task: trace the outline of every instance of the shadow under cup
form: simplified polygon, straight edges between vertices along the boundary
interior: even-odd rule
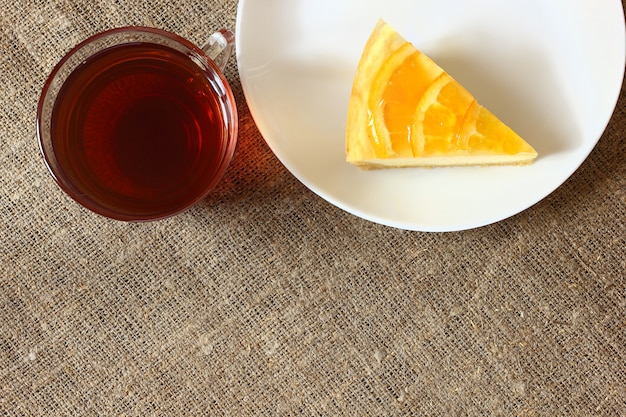
[[[185,210],[206,196],[219,182],[232,158],[237,140],[237,113],[233,94],[221,71],[202,49],[175,35],[153,28],[130,27],[110,30],[89,38],[72,49],[55,67],[44,86],[38,106],[37,129],[39,144],[47,166],[58,184],[66,193],[83,206],[106,217],[127,221],[145,221],[165,218]]]

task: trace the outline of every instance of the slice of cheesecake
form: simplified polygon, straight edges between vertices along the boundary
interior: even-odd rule
[[[381,19],[377,24],[364,48],[354,80],[349,103],[346,133],[346,149],[347,161],[363,168],[460,166],[471,165],[507,165],[532,163],[537,156],[537,152],[523,139],[488,110],[477,102],[471,94],[431,59],[417,49]]]

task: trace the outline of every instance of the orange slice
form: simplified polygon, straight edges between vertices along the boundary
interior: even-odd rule
[[[538,154],[529,144],[488,110],[479,104],[469,92],[431,59],[417,49],[381,19],[377,24],[366,44],[355,75],[349,104],[346,131],[346,149],[347,161],[364,168],[396,167],[522,164],[532,163]]]

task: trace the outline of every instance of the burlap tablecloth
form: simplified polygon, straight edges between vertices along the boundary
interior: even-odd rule
[[[60,191],[44,167],[35,138],[35,105],[45,77],[66,50],[85,37],[111,27],[136,24],[165,28],[200,44],[212,29],[235,26],[237,2],[221,0],[191,1],[19,0],[2,2],[0,14],[0,416],[395,416],[399,415],[626,416],[626,165],[625,161],[626,97],[623,92],[609,127],[588,160],[562,187],[537,205],[512,218],[477,230],[440,234],[409,232],[377,225],[343,212],[310,192],[282,166],[266,145],[247,110],[234,59],[226,69],[238,102],[241,122],[238,150],[222,184],[213,196],[175,218],[147,224],[127,224],[101,218],[81,208]]]

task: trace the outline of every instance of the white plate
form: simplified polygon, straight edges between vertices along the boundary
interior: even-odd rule
[[[237,22],[237,56],[242,86],[252,115],[269,147],[293,174],[315,193],[346,211],[375,222],[404,229],[424,231],[454,231],[482,226],[507,218],[535,204],[561,185],[583,162],[604,132],[616,104],[624,74],[626,49],[623,6],[619,0],[531,0],[519,1],[481,0],[239,0]],[[509,167],[414,169],[363,171],[345,162],[344,134],[346,113],[353,78],[364,45],[378,18],[383,18],[469,89],[479,101],[535,146],[540,156],[532,166]]]

